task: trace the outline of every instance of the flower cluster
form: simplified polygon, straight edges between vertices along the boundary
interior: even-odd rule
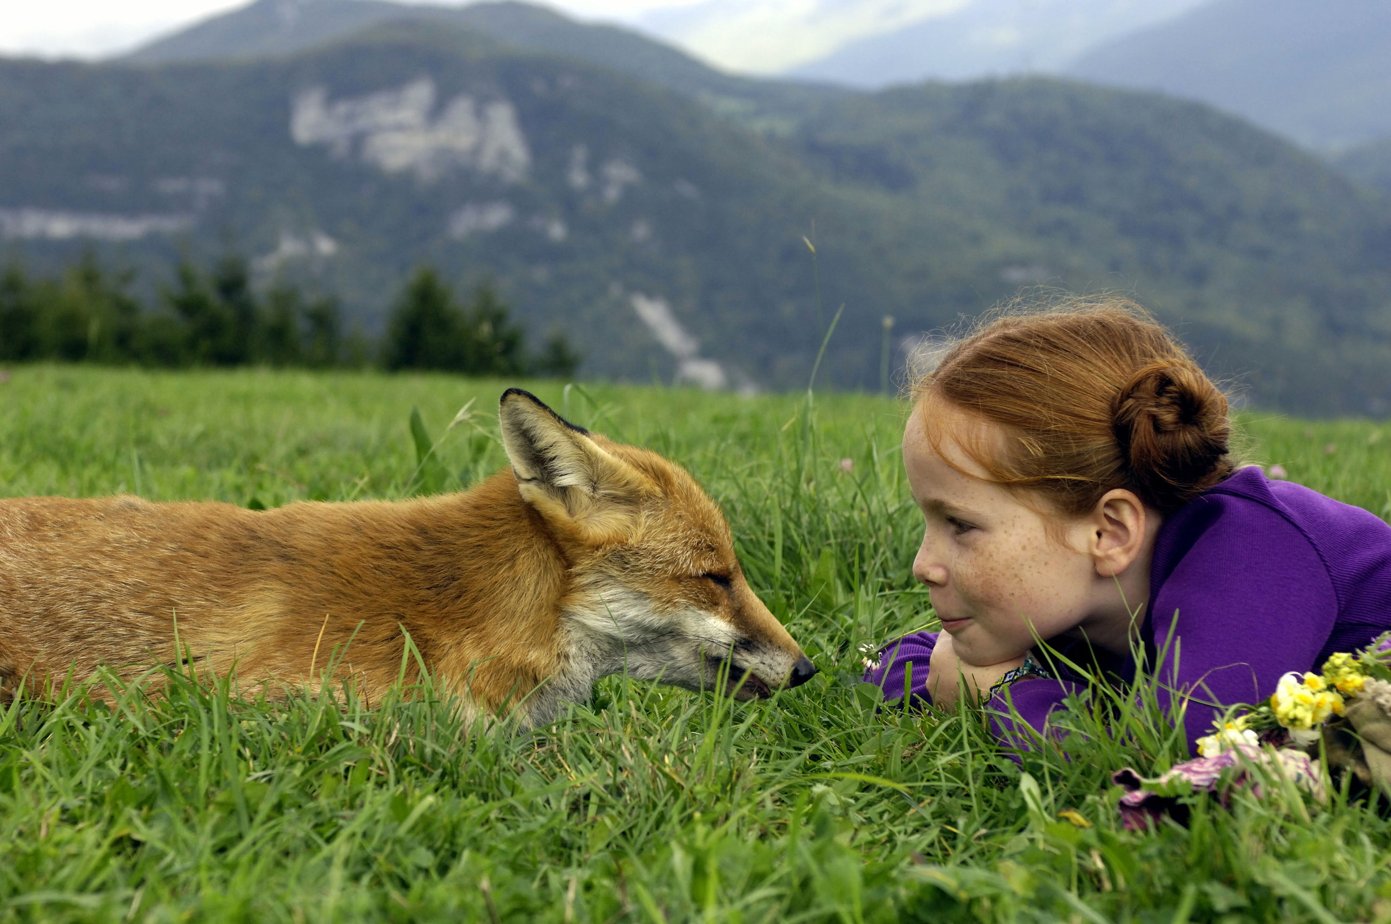
[[[1298,745],[1312,744],[1318,737],[1318,728],[1330,718],[1344,715],[1346,706],[1342,694],[1320,674],[1291,672],[1282,676],[1269,702],[1269,707],[1277,723],[1289,732],[1291,740]]]
[[[1211,758],[1241,744],[1253,744],[1273,737],[1284,738],[1297,747],[1307,747],[1320,739],[1322,727],[1331,719],[1344,716],[1350,700],[1391,680],[1391,636],[1384,636],[1356,655],[1344,652],[1335,653],[1324,663],[1320,673],[1290,672],[1281,677],[1273,694],[1267,702],[1253,707],[1243,707],[1217,723],[1212,734],[1200,738],[1197,743],[1199,755]]]
[[[1282,677],[1269,701],[1253,706],[1235,707],[1196,743],[1200,757],[1179,763],[1158,777],[1147,780],[1128,768],[1116,773],[1113,780],[1126,790],[1118,805],[1126,828],[1144,828],[1163,815],[1182,821],[1188,811],[1182,800],[1185,793],[1212,793],[1226,799],[1227,792],[1244,790],[1261,799],[1265,781],[1284,780],[1322,800],[1326,770],[1314,756],[1314,744],[1331,769],[1348,773],[1356,780],[1391,797],[1391,636],[1388,632],[1358,654],[1336,653],[1325,662],[1320,673],[1292,672]]]
[[[1226,751],[1240,749],[1241,746],[1259,746],[1259,737],[1256,730],[1251,727],[1251,719],[1250,714],[1219,722],[1213,733],[1198,739],[1197,748],[1199,755],[1206,758],[1214,757]]]
[[[1349,696],[1362,692],[1366,686],[1369,676],[1364,664],[1369,655],[1364,653],[1362,660],[1347,653],[1340,652],[1332,655],[1323,665],[1323,678],[1342,695]],[[1384,652],[1373,652],[1372,666],[1383,665]]]

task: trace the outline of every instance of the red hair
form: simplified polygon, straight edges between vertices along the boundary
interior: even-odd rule
[[[935,448],[949,435],[992,481],[1038,493],[1060,511],[1075,516],[1092,509],[1106,491],[1125,487],[1158,512],[1169,513],[1228,476],[1236,466],[1228,445],[1232,433],[1227,399],[1184,348],[1140,306],[1124,298],[1074,299],[1043,311],[1001,313],[947,349],[934,369],[921,376],[913,385],[913,408]],[[986,433],[945,433],[935,421],[942,403],[996,427]]]

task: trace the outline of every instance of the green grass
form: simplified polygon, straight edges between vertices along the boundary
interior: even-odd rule
[[[19,920],[486,921],[1391,920],[1391,822],[1385,807],[1334,794],[1326,807],[1286,793],[1223,807],[1197,802],[1189,825],[1136,834],[1120,828],[1110,773],[1124,764],[1155,772],[1184,757],[1182,742],[1161,717],[1131,708],[1112,733],[1082,709],[1071,718],[1088,740],[1012,761],[995,750],[975,716],[882,712],[859,685],[859,646],[925,624],[929,608],[908,574],[919,527],[897,459],[901,408],[888,399],[829,395],[744,398],[652,389],[534,385],[535,392],[578,423],[669,454],[689,467],[726,507],[752,584],[823,670],[810,684],[767,702],[739,703],[611,677],[594,698],[537,733],[470,734],[429,691],[371,707],[318,690],[280,704],[235,701],[221,684],[174,679],[169,697],[151,702],[131,694],[111,709],[70,696],[0,708],[0,917]],[[0,495],[138,493],[154,499],[207,498],[270,506],[301,498],[391,497],[462,487],[503,464],[493,407],[506,383],[361,374],[155,373],[21,366],[0,387]],[[1391,516],[1391,426],[1361,422],[1316,423],[1249,417],[1249,456],[1286,467],[1290,477]]]

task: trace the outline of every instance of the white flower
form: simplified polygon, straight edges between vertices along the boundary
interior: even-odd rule
[[[1239,749],[1244,745],[1254,747],[1259,746],[1259,740],[1255,731],[1245,727],[1246,721],[1244,717],[1238,720],[1225,722],[1210,735],[1197,739],[1197,750],[1201,757],[1215,757],[1225,751]]]
[[[1321,737],[1320,732],[1315,730],[1297,729],[1288,729],[1290,743],[1297,748],[1307,748],[1316,743]]]

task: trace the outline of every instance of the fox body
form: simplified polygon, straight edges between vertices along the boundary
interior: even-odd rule
[[[0,500],[0,696],[71,676],[86,678],[102,666],[129,680],[190,658],[200,671],[235,675],[241,689],[317,685],[327,676],[349,683],[370,699],[401,679],[416,681],[420,664],[473,715],[511,715],[528,726],[548,722],[565,702],[586,700],[597,678],[617,672],[691,688],[712,687],[725,676],[737,697],[761,696],[808,679],[816,669],[745,582],[724,517],[687,472],[655,453],[610,441],[570,424],[524,390],[510,389],[501,398],[499,418],[510,467],[462,493],[401,502],[298,503],[259,512],[219,503],[153,503],[132,497],[80,500],[47,497]]]

